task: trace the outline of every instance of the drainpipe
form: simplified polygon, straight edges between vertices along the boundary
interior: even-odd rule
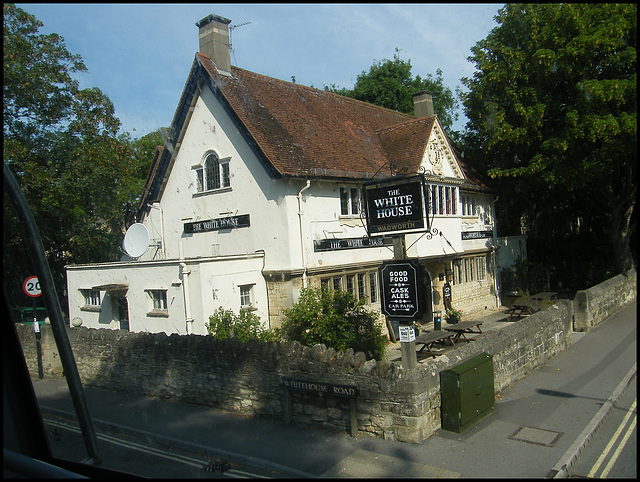
[[[190,295],[189,280],[190,270],[184,261],[183,248],[183,240],[181,240],[179,245],[180,249],[180,266],[182,271],[183,293],[185,304],[186,328],[187,334],[192,334],[193,330],[193,320],[191,309]]]
[[[302,209],[302,193],[310,187],[310,180],[306,180],[306,184],[299,192],[297,196],[298,202],[299,212],[298,210],[299,219],[300,237],[301,251],[303,271],[302,284],[303,282],[303,288],[307,288],[307,269],[305,251],[303,234]]]
[[[496,213],[495,204],[498,200],[500,196],[496,196],[496,197],[491,203],[492,210],[493,230],[493,249],[492,254],[494,270],[494,287],[496,295],[496,301],[498,309],[501,305],[501,300],[499,288],[499,275],[500,275],[497,262],[497,232]]]

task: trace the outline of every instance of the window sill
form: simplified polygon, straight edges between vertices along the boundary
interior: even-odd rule
[[[248,305],[244,305],[246,306],[241,306],[241,311],[246,312],[253,312],[258,310],[258,308],[254,306]]]
[[[168,310],[153,310],[149,312],[147,312],[147,316],[152,317],[163,317],[167,318],[169,317]]]
[[[215,194],[230,192],[233,190],[231,185],[227,187],[199,192],[192,193],[193,198],[210,195]]]
[[[101,312],[101,307],[99,306],[85,305],[81,307],[80,308],[81,311],[94,312]]]

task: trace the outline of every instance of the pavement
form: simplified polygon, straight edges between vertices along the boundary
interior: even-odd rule
[[[171,446],[206,452],[229,461],[270,470],[277,477],[334,478],[529,478],[562,477],[622,394],[636,387],[636,303],[633,302],[587,334],[573,333],[573,344],[549,361],[497,395],[492,413],[462,433],[447,432],[441,429],[421,444],[411,444],[360,435],[354,438],[345,433],[336,434],[294,425],[285,425],[261,419],[241,418],[206,407],[85,387],[85,394],[93,421],[97,428],[121,432]],[[34,380],[34,387],[43,414],[73,417],[73,406],[64,380]],[[503,326],[504,311],[494,310],[486,315],[486,328]]]

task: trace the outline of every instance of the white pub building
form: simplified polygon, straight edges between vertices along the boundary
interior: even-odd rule
[[[450,283],[452,306],[466,313],[500,305],[495,274],[497,241],[492,207],[495,196],[471,176],[456,156],[433,109],[431,94],[423,92],[414,96],[415,117],[309,87],[271,78],[230,65],[228,19],[212,15],[198,22],[200,44],[164,146],[157,149],[138,208],[137,221],[126,234],[124,245],[129,255],[117,262],[67,266],[69,313],[72,326],[186,334],[207,334],[205,325],[218,306],[235,311],[254,310],[266,328],[281,326],[283,309],[293,307],[303,287],[327,285],[331,289],[347,290],[366,303],[368,309],[380,311],[378,267],[394,257],[392,236],[369,232],[364,214],[363,183],[415,174],[425,181],[427,229],[404,233],[406,255],[424,267],[424,320],[430,320],[434,311],[444,311],[442,295],[445,283]],[[406,204],[401,198],[381,207],[382,215],[397,213]]]

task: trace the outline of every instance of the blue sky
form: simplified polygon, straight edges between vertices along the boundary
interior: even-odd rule
[[[472,76],[475,66],[466,60],[471,54],[470,49],[497,25],[494,19],[503,4],[161,4],[75,4],[16,4],[45,24],[40,33],[57,33],[62,36],[69,51],[81,55],[90,73],[78,76],[82,87],[98,87],[112,100],[123,129],[136,138],[170,124],[198,48],[197,21],[212,13],[231,19],[231,26],[252,22],[232,29],[232,64],[254,72],[287,81],[294,75],[297,83],[322,89],[326,85],[352,88],[359,74],[368,70],[375,61],[392,59],[397,46],[401,59],[411,61],[413,76],[435,75],[438,68],[442,70],[445,84],[454,92],[456,87],[464,89],[459,79]],[[461,109],[454,129],[463,130],[466,120]]]

